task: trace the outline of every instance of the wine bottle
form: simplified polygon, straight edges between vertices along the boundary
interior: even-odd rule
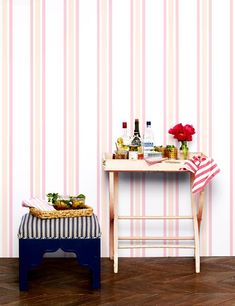
[[[131,140],[131,142],[129,148],[129,159],[143,159],[143,155],[142,140],[140,136],[139,125],[139,119],[135,119],[135,123],[134,134]],[[135,153],[132,153],[133,152]]]
[[[122,122],[122,136],[121,136],[123,140],[123,149],[126,151],[130,150],[129,149],[130,140],[130,136],[128,135],[127,122]]]
[[[127,122],[122,122],[122,131],[121,136],[118,137],[117,142],[117,149],[121,151],[127,151],[129,150],[130,138],[128,135],[127,126]]]

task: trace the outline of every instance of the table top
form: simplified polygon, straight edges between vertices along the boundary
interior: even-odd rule
[[[103,161],[104,171],[111,172],[188,172],[188,170],[179,170],[184,167],[185,160],[166,160],[150,165],[144,160],[138,160],[118,159],[107,159]]]

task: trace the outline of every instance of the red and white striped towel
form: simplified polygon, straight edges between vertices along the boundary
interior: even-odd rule
[[[195,178],[192,187],[192,191],[193,193],[197,193],[203,190],[208,183],[214,178],[214,176],[220,172],[220,170],[215,162],[212,158],[204,156],[198,155],[194,155],[191,159],[186,161],[183,168],[180,170],[187,170],[195,174]]]

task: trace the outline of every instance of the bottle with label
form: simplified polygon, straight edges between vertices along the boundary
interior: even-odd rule
[[[149,157],[153,151],[154,147],[154,136],[151,125],[151,121],[147,121],[145,131],[143,144],[144,148],[144,157]]]
[[[122,122],[122,131],[121,135],[117,140],[117,144],[118,150],[124,151],[128,151],[129,150],[130,138],[128,134],[127,126],[127,122]]]
[[[123,140],[123,149],[127,151],[129,150],[130,138],[129,134],[128,136],[127,122],[122,122],[122,136],[121,136]]]
[[[137,119],[135,119],[135,125],[134,134],[131,140],[131,142],[129,146],[129,159],[135,159],[133,160],[139,159],[143,159],[143,152],[142,141],[140,136],[139,125],[139,120]]]

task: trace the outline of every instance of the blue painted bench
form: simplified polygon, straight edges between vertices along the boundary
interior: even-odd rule
[[[28,213],[23,216],[20,224],[18,233],[19,243],[19,288],[22,292],[28,290],[28,272],[34,267],[38,266],[43,261],[43,255],[47,252],[54,252],[60,249],[66,252],[75,252],[78,263],[89,268],[92,276],[92,288],[96,289],[100,287],[100,239],[101,235],[100,228],[97,216],[94,214],[88,217],[73,217],[46,219],[42,219],[35,217]]]

